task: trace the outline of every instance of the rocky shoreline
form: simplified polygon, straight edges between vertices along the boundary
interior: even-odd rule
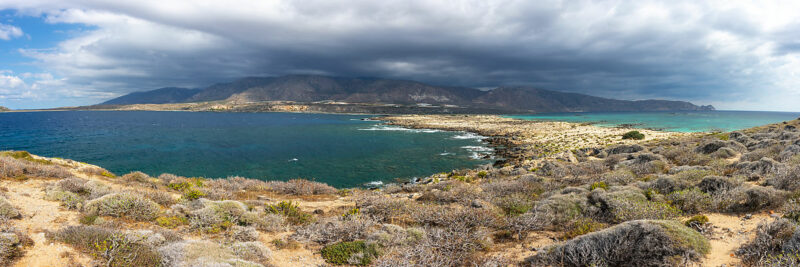
[[[595,126],[590,124],[550,121],[534,121],[515,119],[494,115],[402,115],[400,116],[387,116],[374,118],[388,122],[385,124],[414,129],[429,129],[470,132],[487,137],[484,141],[494,150],[494,156],[500,159],[493,165],[500,166],[507,164],[523,164],[529,161],[536,161],[547,158],[563,160],[573,162],[578,154],[591,154],[594,150],[612,145],[639,143],[700,134],[658,131],[646,129],[639,129],[620,127],[611,128]],[[632,130],[642,132],[646,136],[644,140],[625,140],[621,138],[622,134]]]

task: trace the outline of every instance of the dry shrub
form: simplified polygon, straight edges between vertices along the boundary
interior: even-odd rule
[[[0,197],[0,224],[5,222],[6,220],[20,218],[21,214],[18,209],[13,206],[8,200],[1,196]]]
[[[750,212],[759,211],[767,209],[776,209],[782,206],[785,200],[786,192],[774,189],[770,187],[752,186],[748,187],[743,185],[727,191],[722,191],[712,196],[714,205],[719,211],[740,212]]]
[[[421,204],[406,198],[394,198],[381,195],[376,196],[367,196],[356,199],[356,205],[362,214],[368,215],[380,222],[392,223],[409,222],[411,221],[409,214]]]
[[[88,214],[93,215],[122,217],[127,217],[135,220],[146,221],[155,219],[160,213],[160,206],[151,200],[137,194],[125,192],[123,193],[117,193],[106,195],[97,199],[90,201],[85,205],[84,210]]]
[[[450,180],[452,181],[441,182],[435,185],[433,189],[425,192],[416,200],[421,201],[443,203],[453,203],[457,202],[464,203],[468,203],[476,199],[481,199],[483,196],[480,187],[474,186],[463,182]]]
[[[353,241],[366,238],[371,228],[377,225],[376,221],[365,216],[360,216],[337,217],[327,218],[298,228],[291,236],[291,239],[299,241],[310,241],[325,245],[337,242],[346,241]]]
[[[151,179],[153,179],[153,178],[146,174],[142,172],[136,171],[137,172],[132,172],[124,175],[120,177],[121,182],[122,181],[130,182],[143,183],[150,183]]]
[[[204,186],[207,188],[217,188],[225,191],[232,192],[236,192],[245,190],[248,191],[259,191],[268,190],[269,186],[267,182],[259,180],[253,179],[249,179],[237,176],[221,179],[213,179],[205,182]]]
[[[12,157],[0,156],[0,178],[24,179],[36,177],[45,178],[65,178],[73,176],[66,168],[61,166],[41,163],[39,162],[16,159]]]
[[[316,182],[303,179],[294,179],[287,181],[271,181],[266,184],[270,190],[278,193],[292,195],[306,195],[329,194],[334,194],[338,191],[335,188],[323,183]]]
[[[227,233],[226,231],[226,237],[232,240],[242,242],[257,241],[259,236],[259,232],[255,228],[251,227],[234,225]]]
[[[789,191],[796,191],[800,190],[800,166],[796,166],[789,168],[782,168],[778,169],[767,179],[766,183],[776,188]]]
[[[411,211],[410,216],[415,223],[425,226],[432,226],[451,227],[455,225],[462,225],[467,228],[478,227],[497,227],[501,222],[498,212],[487,208],[477,208],[465,207],[457,205],[422,205]]]
[[[705,211],[712,207],[712,200],[711,196],[696,188],[689,189],[673,192],[666,196],[666,199],[675,207],[681,210],[686,214],[690,215]]]
[[[286,223],[286,219],[282,216],[277,214],[267,214],[255,212],[246,212],[238,219],[241,224],[252,226],[261,231],[270,232],[279,232],[285,230]]]
[[[570,224],[581,218],[584,212],[587,210],[588,204],[585,196],[576,194],[558,194],[537,202],[533,209],[519,216],[509,220],[509,227],[522,237],[526,231],[553,230],[560,230],[565,226]]]
[[[271,253],[270,249],[263,244],[259,242],[251,241],[246,242],[237,242],[232,244],[230,248],[235,256],[242,260],[259,263],[265,264],[269,261],[271,257]]]
[[[623,168],[618,169],[604,173],[600,176],[600,180],[608,184],[613,185],[625,185],[635,181],[636,179],[636,174],[631,171],[631,170]]]
[[[11,266],[14,261],[24,255],[25,247],[32,246],[34,241],[24,233],[13,228],[1,227],[5,229],[0,230],[0,265],[5,266]]]
[[[796,256],[800,251],[800,234],[797,225],[786,219],[779,219],[772,222],[760,224],[756,231],[756,237],[751,241],[743,245],[737,250],[736,255],[748,266],[794,266],[800,262]],[[787,265],[780,265],[776,263],[783,263]]]
[[[77,225],[79,226],[68,226],[49,235],[51,239],[68,244],[93,256],[105,261],[107,266],[157,266],[161,264],[161,257],[154,247],[140,240],[131,239],[124,233],[113,230],[91,226]]]
[[[426,228],[424,237],[417,242],[410,246],[393,247],[386,250],[384,254],[375,261],[373,265],[382,267],[397,266],[475,266],[472,261],[477,259],[475,252],[486,248],[491,245],[488,231],[480,228],[467,228],[461,225],[453,225],[455,226],[444,228]]]
[[[785,147],[779,144],[775,144],[768,147],[753,150],[753,151],[743,154],[740,161],[757,161],[763,158],[778,159],[780,154],[784,149]]]
[[[532,266],[680,266],[689,265],[702,259],[711,249],[706,237],[676,221],[662,220],[642,220],[627,222],[601,231],[584,235],[563,243],[546,248],[542,252],[526,260]]]
[[[651,219],[671,219],[681,216],[680,210],[666,203],[658,202],[647,200],[646,196],[637,190],[625,190],[615,192],[605,193],[601,191],[594,191],[589,196],[589,203],[596,208],[593,212],[592,216],[602,221],[613,223],[618,223],[632,220]]]
[[[672,163],[679,166],[690,165],[704,165],[712,159],[708,156],[697,152],[694,149],[687,146],[677,146],[665,150],[662,154]]]
[[[226,230],[232,226],[239,223],[241,218],[247,211],[247,207],[243,204],[241,202],[229,200],[223,201],[214,201],[203,199],[199,199],[195,204],[201,208],[189,212],[189,221],[192,229],[202,231],[214,233]]]

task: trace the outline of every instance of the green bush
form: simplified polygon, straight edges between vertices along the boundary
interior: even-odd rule
[[[590,191],[599,188],[606,190],[608,189],[608,187],[606,183],[601,181],[602,182],[596,182],[592,183],[590,187]]]
[[[155,219],[156,224],[163,227],[173,229],[171,228],[176,228],[179,226],[188,224],[188,219],[178,216],[162,216]]]
[[[278,203],[266,206],[265,211],[272,214],[278,214],[284,216],[288,222],[294,225],[299,225],[307,223],[311,221],[312,215],[301,210],[298,205],[290,201],[282,201]]]
[[[696,230],[700,229],[709,222],[709,220],[707,216],[703,215],[695,215],[685,221],[684,224],[686,226]]]
[[[187,200],[196,200],[207,195],[204,192],[194,188],[189,188],[185,190],[184,189],[182,197]]]
[[[628,132],[627,132],[622,135],[622,139],[628,139],[639,140],[643,140],[645,137],[646,136],[638,131],[630,131]]]
[[[328,263],[336,265],[342,265],[347,264],[363,266],[369,265],[378,254],[377,246],[374,244],[369,244],[363,241],[353,241],[351,242],[340,242],[324,247],[321,251],[321,255],[326,261]]]

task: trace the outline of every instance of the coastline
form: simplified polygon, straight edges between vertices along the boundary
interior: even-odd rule
[[[495,157],[503,160],[496,161],[495,166],[511,163],[518,164],[550,158],[574,162],[574,154],[582,150],[607,147],[612,145],[631,144],[663,140],[676,137],[697,136],[706,133],[687,133],[658,131],[646,129],[615,127],[604,127],[581,123],[550,121],[536,121],[516,119],[493,115],[390,115],[375,118],[388,122],[385,124],[414,129],[428,129],[469,132],[487,137],[484,141],[494,149]],[[621,139],[622,134],[629,131],[639,131],[646,135],[644,140]]]

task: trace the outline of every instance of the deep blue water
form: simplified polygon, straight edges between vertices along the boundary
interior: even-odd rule
[[[224,177],[236,175],[258,179],[281,180],[300,177],[312,179],[339,187],[358,186],[371,181],[392,181],[396,178],[411,178],[454,169],[472,167],[489,161],[473,159],[477,150],[485,150],[477,136],[463,133],[404,129],[380,125],[380,122],[359,120],[369,116],[278,113],[218,113],[184,112],[106,111],[70,111],[66,112],[44,112],[0,113],[0,150],[26,150],[42,156],[68,158],[101,166],[117,174],[138,170],[153,175],[169,173],[185,176]]]
[[[692,111],[690,112],[597,112],[575,113],[550,113],[530,115],[519,115],[507,116],[513,118],[533,120],[548,120],[574,122],[592,122],[599,126],[615,127],[625,124],[632,124],[632,127],[681,132],[733,131],[774,123],[796,119],[800,116],[800,112],[772,112],[750,111]]]

